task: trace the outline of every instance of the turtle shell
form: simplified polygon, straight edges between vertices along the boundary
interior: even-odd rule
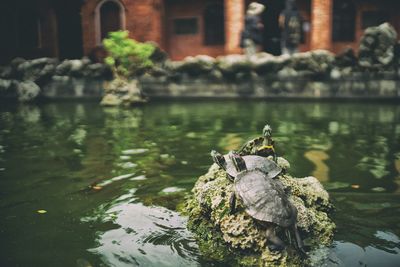
[[[249,156],[244,156],[242,157],[246,164],[247,171],[248,170],[250,170],[259,169],[266,174],[267,177],[272,179],[273,178],[277,176],[282,170],[275,162],[264,157],[253,155],[247,155]],[[224,157],[226,161],[226,172],[232,177],[236,177],[238,173],[232,161],[227,154]]]
[[[257,169],[246,170],[238,174],[234,182],[235,191],[238,198],[242,200],[244,206],[247,213],[252,217],[260,221],[267,222],[271,222],[286,228],[294,223],[297,215],[293,206],[288,199],[283,189],[283,186],[279,180],[268,179],[267,175]]]
[[[263,137],[258,137],[254,139],[248,140],[239,150],[239,154],[242,156],[251,154],[252,151],[254,147],[257,147],[262,146],[264,139]]]

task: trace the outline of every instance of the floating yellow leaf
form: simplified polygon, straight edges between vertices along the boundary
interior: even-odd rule
[[[359,189],[360,187],[360,185],[356,184],[354,184],[350,186],[354,189]]]
[[[48,212],[45,210],[39,210],[37,211],[39,214],[43,214]]]
[[[103,188],[100,186],[93,186],[92,188],[95,190],[100,190]]]

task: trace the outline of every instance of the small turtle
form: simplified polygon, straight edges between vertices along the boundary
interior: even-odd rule
[[[298,250],[302,253],[305,253],[303,249],[303,243],[296,225],[297,217],[297,209],[288,199],[284,191],[282,183],[278,180],[270,179],[265,173],[258,169],[248,169],[245,160],[238,153],[230,153],[229,156],[235,167],[238,173],[234,181],[234,191],[231,196],[230,203],[231,214],[235,212],[236,201],[236,197],[241,200],[246,212],[260,224],[264,226],[266,230],[266,237],[269,244],[268,247],[272,250],[282,250],[285,246],[284,242],[276,235],[275,231],[276,225],[284,228],[290,237],[290,232],[294,233]]]
[[[270,178],[274,178],[281,173],[282,169],[274,162],[264,157],[253,155],[248,155],[242,157],[246,164],[248,170],[250,170],[258,168],[263,172]],[[214,162],[220,167],[225,170],[229,179],[232,180],[237,176],[238,172],[236,169],[234,164],[228,155],[223,155],[212,149],[211,154]]]
[[[251,155],[257,155],[266,157],[271,156],[272,156],[274,161],[277,162],[277,157],[274,146],[274,142],[272,139],[272,129],[270,125],[266,124],[263,129],[263,136],[253,139],[245,143],[239,151],[240,156]]]

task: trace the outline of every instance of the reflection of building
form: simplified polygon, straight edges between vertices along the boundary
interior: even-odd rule
[[[240,52],[238,45],[246,7],[250,0],[88,0],[10,0],[0,2],[0,28],[2,32],[1,53],[0,61],[19,55],[28,57],[41,56],[57,56],[63,58],[79,57],[88,53],[99,44],[108,31],[119,29],[128,29],[132,37],[140,41],[152,40],[158,43],[176,60],[189,55],[204,54],[215,56],[223,54]],[[296,0],[309,31],[305,31],[301,51],[322,48],[337,52],[348,46],[356,48],[364,28],[386,21],[390,22],[400,31],[400,1],[384,0]],[[279,39],[278,16],[284,6],[284,0],[260,0],[267,8],[263,15],[265,27],[265,37],[264,50],[279,55]]]

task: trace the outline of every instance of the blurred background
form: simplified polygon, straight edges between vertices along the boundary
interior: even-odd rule
[[[154,41],[170,55],[171,59],[178,60],[188,56],[200,54],[215,56],[241,52],[239,45],[240,33],[243,28],[246,7],[252,1],[240,0],[209,0],[205,1],[187,0],[101,0],[3,0],[0,4],[0,30],[2,37],[0,45],[0,64],[3,64],[18,56],[28,59],[40,57],[56,57],[62,59],[80,58],[94,52],[108,32],[123,29],[129,30],[131,38],[140,41]],[[300,51],[306,51],[316,49],[325,49],[335,52],[340,52],[346,47],[351,47],[357,50],[358,43],[365,28],[378,25],[384,22],[390,22],[398,32],[400,28],[400,1],[388,0],[298,0],[297,5],[303,20],[303,33]],[[273,0],[258,1],[267,7],[262,14],[264,28],[264,42],[262,46],[264,51],[276,55],[280,54],[280,39],[281,31],[278,24],[278,18],[285,6],[285,1]]]

